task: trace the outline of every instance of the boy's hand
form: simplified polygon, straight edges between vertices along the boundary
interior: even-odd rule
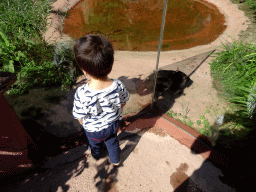
[[[78,119],[79,122],[82,126],[82,119]]]
[[[130,116],[131,115],[125,115],[120,122],[120,129],[121,131],[125,129],[130,123],[131,122],[127,121]]]

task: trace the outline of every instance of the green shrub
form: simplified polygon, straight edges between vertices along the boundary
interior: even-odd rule
[[[19,50],[18,52],[17,46],[16,48],[15,43],[11,43],[7,36],[2,32],[0,30],[0,67],[3,68],[4,71],[7,71],[13,73],[15,72],[15,63],[21,64],[20,63],[21,59],[25,57],[25,55]]]
[[[248,87],[244,86],[238,88],[239,92],[237,92],[236,96],[230,99],[230,100],[238,106],[241,108],[236,112],[240,115],[241,123],[247,127],[254,127],[256,122],[255,120],[256,118],[256,76],[254,81],[252,81],[251,86]]]
[[[254,10],[255,13],[256,11],[256,1],[254,0],[246,0],[246,2],[250,7],[250,8]]]
[[[238,87],[249,87],[253,79],[256,75],[256,46],[253,44],[243,44],[240,42],[232,42],[222,46],[226,49],[216,54],[217,58],[210,63],[211,67],[211,74],[215,80],[215,81],[220,82],[216,88],[222,91],[227,98],[231,98],[235,97],[237,93],[241,91]]]
[[[224,97],[236,105],[236,111],[234,111],[234,114],[228,114],[229,117],[233,117],[228,121],[234,123],[231,123],[232,127],[231,129],[246,132],[250,130],[254,127],[255,121],[256,91],[256,45],[247,43],[244,44],[240,42],[233,42],[226,45],[223,44],[224,50],[218,53],[216,58],[211,64],[211,73],[214,79],[216,86],[217,90],[223,93]],[[237,132],[236,134],[241,134]]]
[[[75,41],[65,41],[63,40],[56,45],[54,56],[54,64],[61,74],[63,73],[64,74],[60,76],[65,76],[65,73],[67,73],[69,78],[70,78],[70,81],[75,81],[76,77],[83,74],[79,67],[77,66],[74,55],[73,48]]]
[[[21,94],[34,87],[61,86],[64,88],[70,88],[78,75],[81,74],[74,61],[73,54],[73,50],[69,48],[65,51],[58,54],[60,61],[58,66],[53,62],[56,57],[55,50],[55,46],[47,44],[43,38],[43,34],[46,32],[47,19],[50,9],[50,0],[5,0],[0,3],[0,70],[4,71],[8,71],[13,73],[17,73],[17,82],[9,88],[8,94]]]
[[[20,38],[24,39],[29,39],[37,37],[41,37],[41,35],[45,32],[46,26],[46,19],[50,10],[50,0],[37,0],[39,1],[31,0],[5,0],[0,2],[0,26],[2,31],[10,37],[18,39]]]

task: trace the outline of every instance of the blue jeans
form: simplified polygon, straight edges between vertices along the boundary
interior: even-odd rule
[[[100,157],[101,153],[104,149],[105,145],[107,148],[111,164],[112,163],[118,163],[120,160],[120,154],[119,141],[117,137],[117,131],[119,127],[119,120],[114,122],[106,129],[104,129],[98,132],[88,132],[85,130],[87,138],[88,138],[90,149],[91,147],[91,153],[94,158],[97,159]]]

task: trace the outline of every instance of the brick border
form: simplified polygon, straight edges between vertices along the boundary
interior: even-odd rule
[[[182,144],[189,148],[192,152],[193,153],[199,154],[205,159],[209,160],[214,163],[227,167],[229,161],[227,157],[214,149],[213,148],[208,138],[199,132],[192,128],[184,124],[177,120],[172,118],[165,114],[164,114],[156,121],[156,126],[158,126],[165,130],[170,136],[174,138]]]

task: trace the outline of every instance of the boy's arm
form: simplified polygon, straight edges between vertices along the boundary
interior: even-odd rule
[[[122,108],[125,106],[127,101],[129,100],[130,96],[129,92],[127,90],[122,82],[121,83],[121,91],[120,95],[121,105]]]
[[[81,97],[78,95],[80,89],[78,88],[76,91],[76,92],[74,96],[73,109],[72,111],[73,117],[79,121],[79,125],[80,123],[82,126],[83,118],[86,117],[86,115],[83,110],[83,105],[80,100],[79,98]]]

